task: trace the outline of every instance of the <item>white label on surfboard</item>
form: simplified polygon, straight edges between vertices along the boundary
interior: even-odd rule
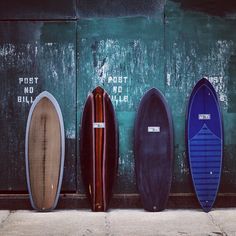
[[[93,124],[93,128],[105,128],[105,123],[103,122],[94,122]]]
[[[211,119],[211,115],[209,114],[198,114],[198,119],[201,120],[210,120]]]
[[[158,126],[149,126],[148,129],[148,133],[159,133],[160,131],[160,127]]]

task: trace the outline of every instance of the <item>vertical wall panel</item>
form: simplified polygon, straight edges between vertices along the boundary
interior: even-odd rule
[[[31,104],[34,99],[41,91],[46,90],[53,94],[58,101],[61,108],[64,120],[66,136],[66,153],[63,186],[63,191],[75,191],[76,185],[76,155],[75,151],[76,119],[76,93],[75,89],[76,83],[76,78],[75,74],[76,68],[75,60],[76,44],[75,46],[76,23],[65,23],[39,22],[1,22],[0,25],[0,93],[0,124],[1,128],[0,153],[0,191],[26,191],[24,144],[26,123],[29,109]]]
[[[120,193],[132,193],[137,192],[136,187],[134,171],[134,154],[133,150],[134,120],[139,102],[142,96],[146,91],[154,86],[164,90],[164,27],[162,14],[158,17],[149,19],[145,17],[123,18],[116,18],[81,20],[78,23],[78,80],[77,86],[78,102],[78,123],[81,119],[81,114],[87,94],[91,91],[98,85],[101,85],[109,94],[114,105],[119,126],[119,166],[118,175],[115,192]]]
[[[173,113],[175,129],[176,152],[175,156],[176,160],[174,182],[172,191],[177,192],[189,192],[192,188],[191,180],[189,177],[189,168],[186,153],[186,149],[184,140],[185,134],[184,126],[186,109],[191,91],[196,82],[203,77],[207,77],[213,84],[217,92],[222,110],[223,116],[225,140],[224,147],[223,173],[220,192],[236,192],[236,183],[235,179],[236,171],[236,163],[234,158],[236,151],[236,136],[234,131],[236,127],[235,118],[236,118],[235,107],[236,100],[234,95],[236,90],[234,85],[236,68],[235,53],[236,55],[236,34],[233,29],[236,24],[236,19],[228,17],[213,16],[204,11],[199,10],[195,12],[190,10],[180,8],[180,5],[169,1],[166,10],[165,27],[166,31],[166,94],[170,102]]]
[[[33,20],[40,20],[47,19],[45,20],[54,19],[64,20],[69,19],[76,19],[76,0],[39,0],[20,0],[22,1],[14,0],[9,0],[7,1],[0,1],[0,20],[20,20],[24,19]]]

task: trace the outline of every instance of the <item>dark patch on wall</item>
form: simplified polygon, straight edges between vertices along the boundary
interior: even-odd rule
[[[171,0],[178,3],[180,3],[181,8],[185,9],[183,10],[188,10],[202,12],[212,15],[219,16],[223,17],[224,16],[228,14],[236,13],[236,1],[234,0],[225,0],[227,1],[219,0]]]
[[[0,19],[55,19],[72,19],[76,17],[76,0],[39,0],[6,0],[0,1]]]
[[[236,77],[236,66],[235,68],[236,62],[236,54],[231,56],[229,60],[228,70],[229,76],[229,80],[228,84],[229,92],[228,94],[229,98],[229,105],[228,112],[231,113],[235,113],[236,111]]]
[[[27,43],[33,42],[40,41],[41,32],[41,28],[44,24],[41,22],[29,22],[26,24],[22,24],[19,22],[15,22],[14,27],[13,24],[9,21],[5,21],[0,28],[0,35],[1,35],[0,39],[0,43],[10,43],[8,42],[15,43],[22,43],[29,42]]]
[[[135,15],[154,15],[158,12],[162,12],[164,8],[165,0],[141,0],[143,1],[137,0],[102,0],[98,1],[90,0],[77,0],[78,12],[78,16],[81,17],[109,17]]]

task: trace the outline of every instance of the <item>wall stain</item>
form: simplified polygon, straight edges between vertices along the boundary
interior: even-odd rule
[[[187,11],[194,11],[206,13],[210,15],[221,16],[219,17],[224,17],[228,14],[236,13],[236,2],[233,0],[222,1],[222,0],[176,0],[171,0],[178,3],[179,3],[182,9]]]

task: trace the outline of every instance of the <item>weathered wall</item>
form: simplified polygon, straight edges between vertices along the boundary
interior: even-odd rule
[[[236,162],[234,156],[236,152],[236,77],[236,33],[234,29],[236,24],[235,3],[228,7],[228,3],[222,6],[218,0],[210,1],[192,1],[178,0],[165,2],[156,0],[142,1],[135,4],[133,0],[127,1],[120,0],[114,1],[77,1],[77,11],[75,7],[75,1],[63,11],[63,6],[59,9],[58,15],[53,15],[52,19],[63,19],[68,21],[50,22],[46,21],[1,21],[0,26],[0,119],[1,123],[0,162],[0,191],[26,191],[24,160],[24,135],[27,116],[30,104],[23,102],[18,102],[18,96],[25,96],[24,89],[29,86],[19,82],[19,78],[38,77],[38,83],[33,84],[33,98],[40,92],[46,89],[53,93],[62,108],[65,123],[67,139],[65,173],[63,184],[63,191],[70,192],[84,193],[80,172],[78,149],[79,133],[82,110],[88,93],[98,85],[103,86],[111,96],[119,125],[120,138],[119,142],[120,154],[118,174],[114,192],[130,194],[137,193],[135,181],[133,145],[134,120],[139,102],[144,92],[153,87],[160,89],[166,97],[172,111],[175,135],[175,160],[172,193],[193,193],[185,146],[185,114],[189,96],[195,83],[204,76],[209,78],[216,90],[220,100],[223,116],[225,137],[224,150],[223,172],[220,193],[236,193]],[[36,15],[34,19],[50,19],[50,12],[45,15]],[[17,18],[28,19],[27,14],[17,15]],[[7,13],[0,12],[2,19],[7,19]],[[68,20],[75,18],[77,13],[78,20]]]
[[[205,12],[182,9],[180,4],[169,1],[165,8],[165,14],[161,13],[149,18],[145,17],[134,17],[81,19],[78,23],[78,45],[79,49],[78,72],[78,90],[79,108],[83,106],[87,93],[98,84],[103,86],[110,94],[116,110],[120,134],[120,156],[119,173],[116,188],[116,193],[136,193],[133,148],[133,125],[138,104],[145,91],[154,86],[160,89],[167,98],[172,111],[175,133],[175,162],[172,192],[179,193],[188,193],[193,191],[185,147],[185,114],[189,96],[195,83],[203,77],[208,77],[217,91],[223,112],[225,136],[223,172],[220,191],[229,193],[236,192],[236,164],[234,158],[236,151],[235,141],[234,122],[236,116],[234,109],[236,101],[234,83],[236,70],[235,63],[236,35],[233,30],[236,20],[231,16],[212,16]],[[79,121],[81,113],[79,109],[78,116]]]

